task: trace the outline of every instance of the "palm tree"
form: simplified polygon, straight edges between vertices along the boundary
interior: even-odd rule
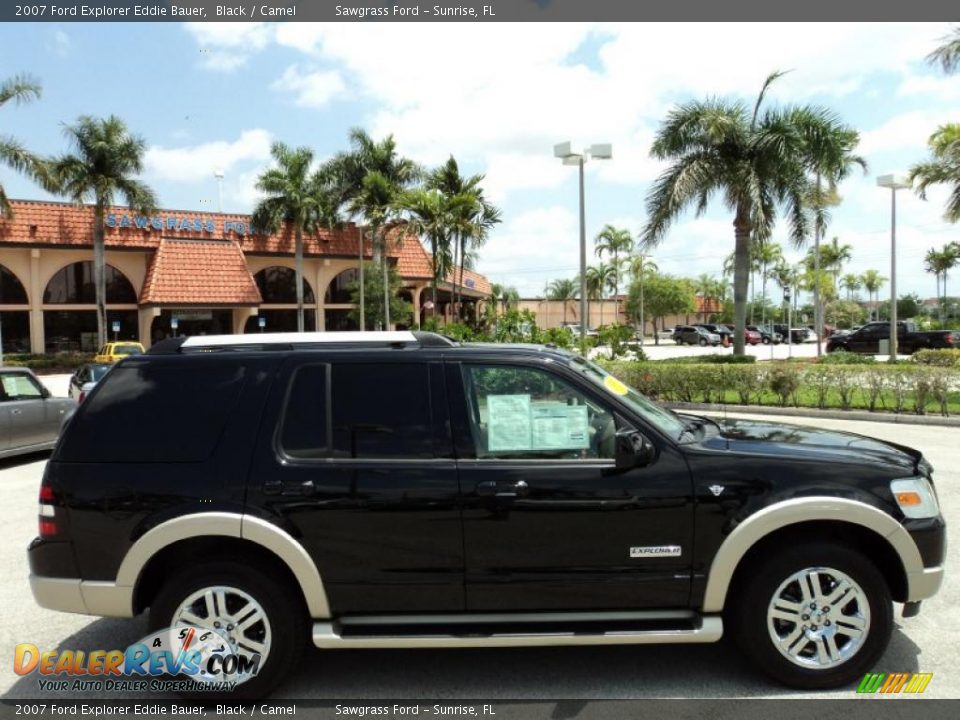
[[[743,103],[711,99],[684,104],[671,111],[659,130],[651,150],[653,157],[673,163],[655,182],[647,197],[649,220],[640,237],[648,246],[662,241],[671,225],[691,205],[699,215],[705,212],[713,195],[720,193],[727,208],[734,212],[735,264],[734,274],[735,354],[744,355],[744,331],[751,244],[769,239],[779,206],[788,214],[791,240],[802,245],[808,233],[808,220],[804,212],[804,195],[809,185],[807,171],[823,160],[816,155],[826,143],[812,143],[814,137],[847,137],[852,132],[841,125],[832,113],[815,106],[761,111],[767,91],[781,73],[775,72],[766,79],[751,111]]]
[[[830,244],[824,247],[821,254],[824,268],[832,272],[835,291],[838,287],[839,283],[839,275],[844,264],[852,259],[852,246],[848,244],[839,244],[839,238],[834,236]]]
[[[74,151],[54,158],[50,166],[50,187],[80,205],[91,201],[94,206],[93,238],[94,242],[94,277],[98,334],[98,345],[103,345],[107,336],[104,221],[107,208],[114,204],[114,197],[120,195],[128,207],[144,215],[152,213],[156,205],[154,191],[135,177],[142,171],[145,142],[141,137],[131,134],[121,119],[112,115],[106,119],[80,115],[75,124],[65,126],[64,132]]]
[[[879,291],[885,283],[887,279],[874,269],[869,269],[863,273],[861,277],[864,289],[868,292],[868,300],[872,301],[876,295],[878,304],[878,296]],[[874,319],[879,318],[878,306],[874,305]]]
[[[840,278],[840,286],[847,291],[847,299],[852,300],[852,294],[859,290],[862,286],[862,281],[861,277],[853,273],[849,273]]]
[[[264,171],[257,180],[256,189],[266,195],[255,207],[252,214],[252,225],[258,232],[271,233],[276,232],[286,223],[293,229],[295,242],[295,272],[297,315],[297,332],[304,332],[303,234],[315,234],[321,225],[328,226],[334,222],[335,201],[323,172],[315,172],[311,170],[314,158],[313,152],[307,147],[291,148],[281,142],[275,142],[271,147],[271,154],[277,166]]]
[[[941,66],[944,72],[948,74],[960,69],[960,25],[953,28],[950,34],[942,38],[942,45],[929,54],[926,59],[929,63]]]
[[[616,276],[614,266],[602,262],[598,265],[594,266],[589,266],[586,271],[586,283],[588,296],[588,300],[595,301],[600,301],[600,325],[603,326],[603,298],[608,289],[613,289]]]
[[[952,123],[940,127],[929,139],[930,155],[929,159],[912,167],[908,176],[911,182],[918,181],[916,192],[922,199],[926,199],[926,192],[931,185],[945,184],[952,185],[948,199],[944,216],[948,222],[957,222],[960,218],[960,123]]]
[[[645,330],[644,303],[644,283],[648,275],[657,273],[660,269],[654,260],[649,256],[644,254],[644,247],[641,246],[638,253],[627,258],[628,271],[633,280],[638,283],[639,297],[638,317],[640,332],[640,342],[642,346]]]
[[[937,282],[938,312],[940,321],[943,322],[943,312],[947,297],[946,286],[948,272],[954,268],[960,258],[960,252],[954,243],[945,244],[941,252],[931,248],[925,256],[925,270],[935,274]],[[942,296],[941,293],[941,278],[942,280]]]
[[[628,229],[617,228],[607,223],[595,238],[595,251],[597,256],[602,258],[604,253],[612,256],[613,282],[613,290],[615,299],[616,321],[619,322],[619,287],[620,275],[622,267],[620,253],[629,253],[633,247],[633,239]]]
[[[389,233],[385,232],[386,228],[397,217],[400,193],[420,178],[422,171],[415,162],[398,154],[393,136],[389,135],[381,141],[374,141],[363,129],[353,128],[349,135],[352,150],[337,154],[326,166],[337,188],[337,206],[345,208],[350,218],[363,218],[370,229],[375,250],[381,260],[384,279],[384,322],[389,327],[389,284],[387,277]],[[364,318],[362,273],[360,273],[360,316]],[[363,264],[363,232],[360,232],[359,265]]]
[[[11,136],[0,134],[0,162],[19,172],[26,174],[41,183],[46,189],[50,189],[44,163],[37,157],[28,151],[21,143]],[[41,87],[37,81],[26,75],[18,75],[0,82],[0,107],[11,101],[16,105],[30,102],[39,98],[41,94]],[[2,184],[0,184],[0,217],[12,217],[13,213],[7,196]]]
[[[567,320],[567,308],[568,302],[576,298],[579,290],[579,283],[572,279],[558,279],[553,281],[548,285],[547,292],[547,296],[549,300],[558,300],[562,302],[563,312],[563,323],[566,324]],[[585,323],[585,318],[580,320]]]
[[[406,222],[406,230],[416,235],[426,237],[430,244],[431,280],[433,308],[432,313],[435,318],[437,307],[437,295],[440,278],[446,277],[452,265],[451,248],[451,200],[437,189],[417,189],[403,192],[397,201],[400,208],[408,214],[409,218]]]
[[[753,250],[753,255],[757,264],[762,282],[761,302],[762,308],[762,324],[766,324],[766,302],[767,296],[766,291],[770,268],[778,263],[783,257],[782,249],[779,244],[769,241],[758,243]]]

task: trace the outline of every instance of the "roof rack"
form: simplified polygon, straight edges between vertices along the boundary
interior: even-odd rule
[[[383,347],[402,348],[411,346],[420,347],[455,347],[457,342],[436,333],[415,331],[330,331],[326,332],[304,332],[266,333],[235,335],[204,335],[165,339],[152,346],[147,354],[180,354],[190,352],[248,351],[317,349],[321,347],[352,348],[367,347]]]

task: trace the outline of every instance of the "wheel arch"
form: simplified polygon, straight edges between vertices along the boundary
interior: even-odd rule
[[[303,595],[304,603],[311,617],[321,619],[330,618],[330,610],[324,586],[317,567],[301,544],[288,533],[268,521],[248,515],[223,512],[188,514],[169,520],[153,528],[136,541],[127,553],[117,574],[116,586],[131,588],[134,613],[140,611],[157,581],[155,573],[172,557],[176,557],[189,549],[200,551],[217,547],[223,548],[249,549],[251,559],[257,558],[276,563],[278,568],[293,580]]]
[[[895,599],[902,601],[910,597],[910,579],[913,574],[923,572],[922,559],[914,542],[900,523],[879,509],[860,501],[830,497],[793,498],[767,507],[746,518],[724,540],[711,564],[703,600],[703,613],[715,613],[723,611],[727,595],[739,572],[743,571],[766,550],[784,542],[800,542],[811,530],[827,530],[834,536],[854,542],[864,551],[876,556],[878,568],[887,580]]]

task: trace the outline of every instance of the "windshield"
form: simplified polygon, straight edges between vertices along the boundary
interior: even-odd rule
[[[663,432],[675,438],[679,437],[685,429],[685,425],[675,413],[656,404],[639,392],[608,373],[596,364],[580,359],[570,361],[570,367],[575,370],[581,372],[594,383],[600,386],[608,393],[621,399],[646,420]]]

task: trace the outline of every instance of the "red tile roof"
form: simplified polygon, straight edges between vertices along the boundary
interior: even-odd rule
[[[221,305],[258,305],[261,301],[261,295],[250,273],[243,252],[234,241],[207,241],[163,239],[149,264],[140,299],[140,305],[163,304]]]
[[[208,213],[163,209],[146,219],[124,207],[112,207],[108,209],[105,241],[108,248],[160,249],[167,239],[214,241],[229,240],[245,254],[291,255],[295,252],[292,228],[286,227],[271,235],[254,235],[250,233],[250,215]],[[93,207],[57,202],[12,200],[13,217],[0,217],[0,244],[42,246],[46,245],[92,247]],[[358,228],[352,222],[337,230],[325,230],[304,237],[304,252],[306,256],[355,258],[358,252]],[[410,235],[402,243],[391,242],[387,251],[389,256],[396,258],[399,275],[405,279],[428,280],[432,277],[430,256],[417,237]],[[490,284],[487,278],[471,271],[464,271],[465,285],[484,294],[490,294]],[[368,238],[365,243],[364,257],[372,258],[372,244]],[[454,282],[451,275],[446,282]]]

